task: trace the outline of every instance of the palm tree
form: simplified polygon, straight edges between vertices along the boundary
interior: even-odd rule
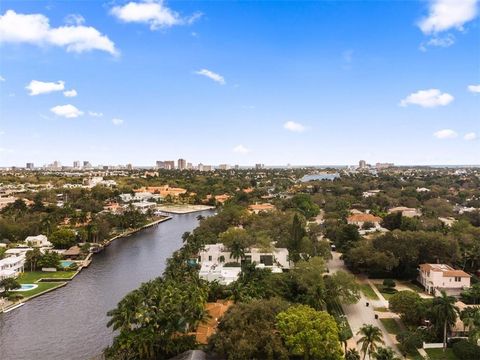
[[[373,355],[374,359],[377,360],[399,360],[401,359],[397,357],[394,351],[390,348],[386,348],[380,347]]]
[[[360,329],[356,335],[363,335],[357,342],[357,344],[362,344],[361,351],[364,353],[363,360],[366,358],[367,352],[370,358],[371,353],[377,349],[377,344],[384,344],[383,337],[381,329],[373,325],[368,325],[364,324]]]
[[[240,242],[238,241],[234,241],[230,246],[229,248],[230,252],[230,257],[238,261],[239,259],[243,259],[245,256],[245,249],[244,245]]]
[[[455,324],[459,311],[458,307],[455,306],[456,299],[452,296],[447,295],[445,291],[441,291],[441,296],[433,298],[432,313],[436,321],[434,322],[437,324],[443,323],[443,351],[446,351],[447,333],[447,328]]]
[[[345,354],[345,360],[360,360],[360,355],[356,349],[348,349]]]
[[[480,309],[479,305],[474,307],[469,307],[464,309],[460,314],[460,318],[464,325],[464,333],[467,326],[468,328],[470,338],[474,341],[480,332]]]

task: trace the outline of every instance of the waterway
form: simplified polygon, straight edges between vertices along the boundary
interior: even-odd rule
[[[111,329],[106,327],[108,320],[106,312],[114,307],[123,296],[141,284],[162,274],[166,260],[176,250],[182,246],[181,236],[184,232],[193,230],[198,224],[196,217],[200,214],[207,216],[213,214],[213,210],[181,215],[172,215],[172,219],[156,226],[142,231],[129,237],[116,240],[102,252],[95,255],[90,266],[84,270],[66,286],[27,302],[21,307],[5,314],[0,314],[0,360],[81,360],[90,359],[98,354],[112,342],[113,336]]]

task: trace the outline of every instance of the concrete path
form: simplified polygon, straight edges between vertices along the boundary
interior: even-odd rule
[[[357,333],[362,326],[366,324],[377,326],[382,330],[385,346],[391,347],[396,352],[398,356],[402,356],[396,345],[394,336],[389,334],[381,322],[377,319],[375,319],[375,313],[373,309],[375,307],[385,307],[385,300],[372,300],[368,299],[362,294],[358,303],[351,305],[341,305],[344,311],[354,335],[353,341],[349,341],[348,346],[351,347],[356,347],[359,352],[361,347],[355,343],[360,337]],[[333,258],[328,263],[328,267],[331,273],[341,270],[349,272],[344,263],[340,258],[341,254],[337,252],[332,252]],[[369,303],[368,307],[365,305]]]

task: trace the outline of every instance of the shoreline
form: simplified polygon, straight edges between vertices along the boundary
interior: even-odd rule
[[[94,253],[92,251],[83,261],[83,262],[72,276],[68,278],[49,278],[47,277],[38,279],[36,282],[58,282],[58,285],[49,289],[47,289],[39,293],[23,299],[17,302],[15,302],[1,309],[0,313],[7,313],[16,309],[24,305],[28,301],[35,298],[68,285],[68,282],[74,279],[83,269],[91,264]],[[128,230],[107,240],[102,242],[102,246],[100,251],[103,251],[105,247],[110,245],[114,241],[131,235],[164,222],[172,219],[172,216],[163,216],[163,217],[147,224],[139,228]]]
[[[157,210],[165,213],[178,214],[187,214],[209,210],[212,210],[216,208],[215,206],[205,205],[197,205],[185,204],[177,205],[171,204],[173,205],[163,205],[157,206]]]

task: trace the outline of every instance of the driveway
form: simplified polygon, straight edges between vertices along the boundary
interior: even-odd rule
[[[400,356],[401,354],[397,347],[393,336],[388,333],[382,323],[377,319],[375,319],[375,313],[373,309],[375,307],[383,307],[384,303],[380,300],[372,300],[368,299],[361,293],[361,298],[356,304],[350,305],[341,305],[347,318],[354,335],[353,340],[349,340],[348,347],[356,347],[360,352],[360,346],[355,343],[361,336],[356,335],[360,328],[365,324],[373,325],[379,327],[382,331],[385,345],[392,348]],[[337,252],[332,252],[333,257],[328,263],[328,267],[331,273],[341,270],[349,272],[344,263],[340,258],[341,254]],[[369,304],[368,308],[366,305],[367,301]]]

